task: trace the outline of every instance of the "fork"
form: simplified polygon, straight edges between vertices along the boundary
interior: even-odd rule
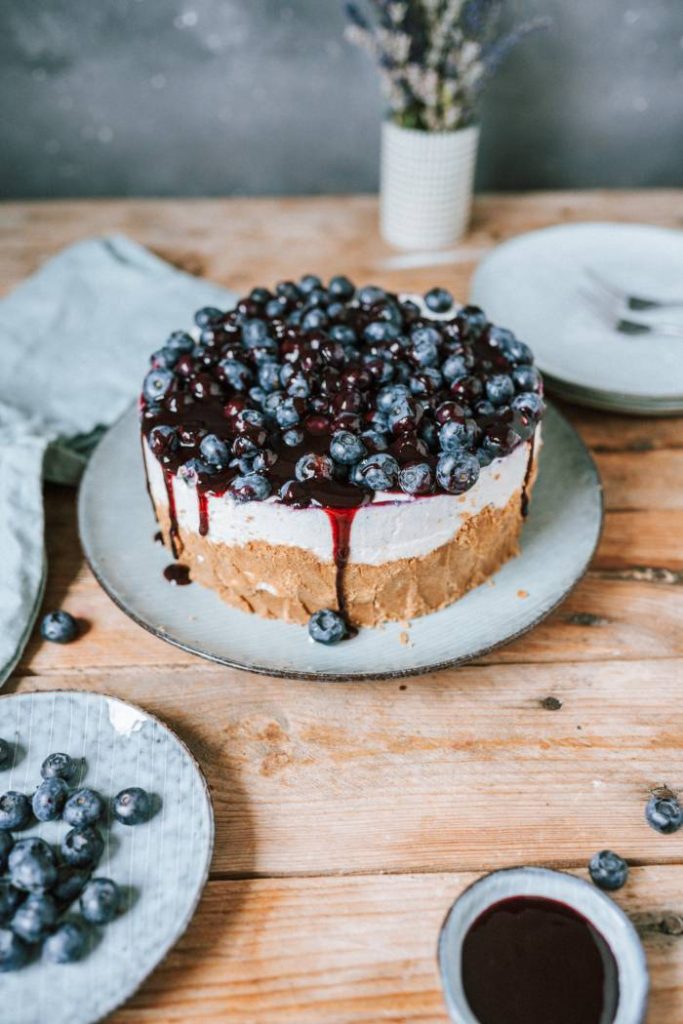
[[[601,319],[609,321],[614,330],[622,334],[630,336],[641,336],[648,335],[683,338],[683,324],[679,323],[656,322],[647,322],[615,314],[614,309],[610,307],[609,296],[606,303],[604,295],[597,295],[587,289],[581,289],[580,293],[587,303]]]
[[[605,278],[593,268],[585,268],[586,275],[605,292],[618,299],[629,310],[642,312],[663,309],[683,309],[683,299],[661,300],[631,294],[621,289]]]

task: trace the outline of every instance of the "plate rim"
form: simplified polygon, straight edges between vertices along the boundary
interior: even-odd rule
[[[604,491],[598,468],[592,454],[580,434],[554,403],[546,401],[560,421],[569,428],[582,449],[592,476],[598,499],[598,521],[595,539],[590,551],[568,586],[554,601],[537,616],[521,628],[490,644],[485,644],[468,654],[421,666],[377,672],[367,671],[324,673],[313,671],[299,671],[247,664],[204,651],[172,636],[163,627],[155,627],[145,621],[119,598],[96,567],[84,539],[85,497],[85,485],[92,463],[88,463],[79,484],[77,504],[79,538],[85,559],[97,582],[114,603],[133,621],[151,634],[186,652],[213,663],[241,671],[274,678],[325,683],[340,683],[396,680],[420,676],[472,663],[524,635],[543,621],[561,604],[585,576],[601,541],[604,529],[605,507]],[[109,428],[98,443],[96,451],[115,427],[134,409],[134,403]]]
[[[160,967],[171,951],[183,938],[194,918],[209,881],[211,867],[215,850],[215,818],[210,788],[202,767],[184,740],[160,717],[142,706],[105,691],[95,690],[55,688],[46,690],[24,690],[0,694],[0,708],[3,701],[19,698],[53,697],[57,695],[96,698],[115,701],[142,714],[170,734],[183,750],[199,776],[209,813],[209,827],[206,862],[197,891],[173,938],[165,943],[160,954],[151,968],[144,974],[136,985],[122,999],[111,1006],[102,1014],[92,1018],[89,1024],[97,1024],[109,1017],[112,1013],[132,1000],[141,988],[156,970]]]

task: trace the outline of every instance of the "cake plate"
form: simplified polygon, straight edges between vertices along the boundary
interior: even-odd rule
[[[585,572],[600,538],[603,511],[602,490],[596,467],[578,434],[551,405],[543,422],[544,441],[530,511],[522,533],[521,554],[504,565],[492,578],[449,607],[406,623],[389,623],[379,628],[365,628],[353,639],[328,648],[310,641],[306,627],[263,618],[228,607],[215,593],[196,584],[184,587],[171,587],[162,573],[172,560],[169,552],[154,540],[157,527],[146,488],[136,411],[132,409],[107,432],[94,454],[82,480],[79,497],[79,525],[81,541],[91,569],[107,593],[133,620],[159,637],[183,649],[228,666],[276,676],[324,680],[402,677],[464,663],[516,638],[546,617],[564,598]]]
[[[78,963],[52,964],[39,957],[18,971],[1,975],[2,1008],[0,1018],[5,1024],[90,1024],[103,1018],[132,995],[187,928],[207,880],[214,839],[213,811],[204,777],[188,749],[162,722],[136,706],[100,693],[46,691],[0,697],[0,734],[14,748],[11,766],[1,774],[2,789],[31,793],[40,780],[40,767],[47,754],[59,750],[83,761],[77,781],[110,798],[126,786],[142,786],[156,798],[158,808],[149,822],[134,828],[114,822],[102,829],[106,847],[94,875],[113,878],[123,888],[124,912],[108,925],[98,929],[87,955]],[[70,829],[62,820],[35,824],[14,837],[39,836],[56,846]]]

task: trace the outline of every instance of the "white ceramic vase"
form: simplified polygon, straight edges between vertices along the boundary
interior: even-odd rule
[[[431,249],[452,245],[462,237],[469,223],[479,132],[477,125],[454,131],[432,132],[403,128],[390,121],[385,121],[382,130],[381,184],[380,207],[381,231],[385,240],[395,246],[408,249]]]

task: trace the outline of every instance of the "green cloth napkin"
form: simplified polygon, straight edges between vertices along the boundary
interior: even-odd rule
[[[56,256],[0,303],[0,686],[6,680],[22,653],[40,606],[45,579],[44,529],[42,479],[75,484],[101,432],[124,412],[138,393],[152,351],[160,347],[171,330],[189,327],[194,310],[207,304],[229,309],[235,297],[216,285],[180,272],[128,238],[118,236],[82,241]]]

